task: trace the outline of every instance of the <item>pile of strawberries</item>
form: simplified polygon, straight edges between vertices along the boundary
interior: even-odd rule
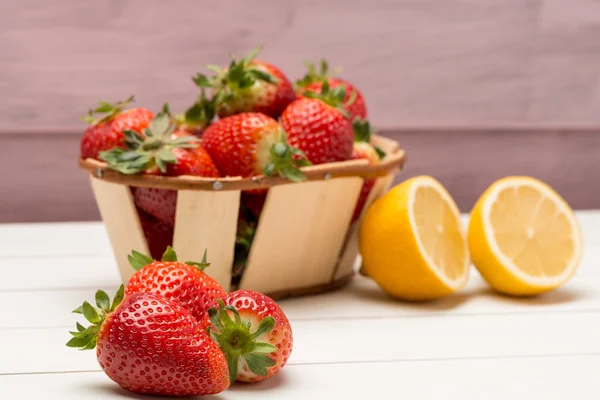
[[[345,161],[353,159],[366,159],[372,164],[378,163],[383,154],[370,144],[370,129],[364,97],[354,85],[330,73],[326,62],[322,61],[319,69],[308,63],[308,74],[293,84],[279,68],[256,58],[259,48],[240,60],[234,58],[227,67],[209,66],[212,75],[197,74],[193,80],[200,90],[196,102],[182,114],[172,114],[167,105],[156,115],[144,108],[126,108],[132,99],[114,104],[103,102],[85,118],[91,123],[81,140],[81,157],[98,159],[107,162],[109,167],[124,174],[153,174],[169,176],[193,175],[207,177],[277,175],[297,182],[305,178],[301,166]],[[158,258],[172,241],[177,195],[176,191],[150,188],[133,188],[132,192],[152,256]],[[251,190],[242,194],[234,276],[239,277],[243,269],[255,228],[266,198],[267,190]],[[352,221],[358,218],[374,182],[366,179]]]
[[[96,349],[98,362],[106,374],[123,388],[137,393],[179,396],[215,394],[224,391],[235,381],[258,382],[274,375],[285,365],[291,353],[293,344],[292,330],[287,317],[273,300],[257,292],[240,290],[227,294],[220,285],[202,271],[207,267],[206,254],[202,262],[179,262],[173,249],[168,247],[160,262],[134,251],[129,258],[131,265],[138,270],[129,281],[126,287],[121,287],[112,301],[105,292],[98,290],[95,297],[96,307],[87,302],[72,312],[84,315],[91,324],[88,328],[77,323],[67,346],[82,349]]]

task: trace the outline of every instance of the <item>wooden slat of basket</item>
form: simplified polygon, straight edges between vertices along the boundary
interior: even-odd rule
[[[293,183],[287,179],[282,177],[273,177],[257,176],[249,178],[234,177],[212,178],[193,176],[179,176],[175,177],[148,175],[125,175],[108,168],[108,165],[104,162],[88,158],[79,160],[80,167],[89,173],[105,181],[140,187],[149,187],[165,189],[186,190],[215,190],[219,191],[236,190],[249,190],[263,188],[269,188],[274,186]],[[311,181],[324,179],[357,176],[372,178],[380,177],[398,170],[404,165],[405,152],[398,148],[397,143],[391,140],[373,135],[373,142],[384,150],[388,156],[378,165],[370,165],[364,160],[355,160],[310,166],[302,168],[306,175],[307,180]]]
[[[149,254],[148,247],[142,229],[137,212],[132,199],[129,187],[124,185],[107,182],[91,177],[90,180],[92,189],[114,253],[123,283],[126,284],[135,271],[128,261],[127,257],[133,249],[145,254]]]
[[[358,232],[360,227],[360,223],[369,206],[377,199],[383,195],[389,188],[393,182],[394,178],[394,174],[389,174],[387,176],[377,179],[365,203],[365,205],[358,220],[353,225],[349,230],[346,243],[341,255],[337,268],[332,278],[335,280],[339,279],[352,273],[357,256],[359,252],[358,243]]]
[[[201,261],[205,249],[207,249],[207,258],[211,265],[204,271],[218,281],[226,291],[230,291],[231,281],[231,271],[234,257],[234,253],[240,197],[240,191],[231,191],[217,192],[180,190],[178,194],[174,239],[174,246],[181,261]]]
[[[398,154],[399,148],[399,143],[395,141],[381,136],[373,135],[371,141],[373,145],[378,147],[386,153],[386,155],[391,155]]]
[[[371,204],[388,190],[394,180],[395,174],[392,172],[385,176],[377,179],[365,203],[365,205],[358,220],[349,230],[346,242],[339,261],[337,268],[332,277],[333,281],[339,279],[352,273],[357,256],[359,252],[358,243],[358,231],[360,226],[360,222]],[[387,154],[396,154],[399,150],[399,144],[395,141],[379,136],[373,136],[372,143],[381,149]]]
[[[277,186],[270,189],[259,223],[251,250],[248,265],[239,286],[267,293],[278,292],[330,283],[333,273],[362,183],[362,179],[355,177]]]

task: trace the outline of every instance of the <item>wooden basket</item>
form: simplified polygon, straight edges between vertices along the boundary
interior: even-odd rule
[[[130,176],[108,169],[106,163],[91,159],[80,159],[80,166],[89,173],[91,185],[102,218],[105,224],[122,279],[125,284],[134,272],[127,259],[132,249],[149,255],[148,247],[131,194],[130,186],[178,190],[173,246],[182,260],[200,260],[207,248],[211,266],[205,271],[218,281],[226,291],[234,290],[231,283],[240,195],[242,190],[264,188],[269,189],[239,288],[259,291],[276,298],[316,293],[336,289],[349,282],[354,273],[354,263],[358,253],[357,238],[358,223],[350,224],[354,208],[361,190],[363,178],[377,178],[363,211],[390,187],[395,175],[404,165],[405,154],[394,141],[373,135],[373,143],[385,151],[386,156],[379,165],[371,166],[364,159],[305,167],[306,182],[294,183],[280,177],[226,178],[205,178],[189,176],[171,177],[136,175]]]

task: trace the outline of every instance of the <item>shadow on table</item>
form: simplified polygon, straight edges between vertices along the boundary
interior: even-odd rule
[[[144,400],[149,399],[164,399],[169,398],[164,396],[153,396],[133,393],[122,388],[116,384],[111,382],[102,383],[98,382],[96,383],[86,384],[86,391],[98,394],[98,398],[103,398],[109,395],[113,398],[134,399]],[[219,394],[208,397],[212,400],[224,400],[225,398]],[[186,398],[202,398],[201,397],[190,397],[183,397]]]
[[[275,389],[281,386],[288,385],[288,379],[284,369],[279,372],[279,373],[268,379],[262,382],[256,383],[236,383],[229,388],[228,391],[235,392],[263,392]]]
[[[414,301],[414,302],[399,300],[392,297],[383,292],[380,288],[374,285],[361,285],[352,288],[352,294],[374,303],[386,304],[389,305],[392,301],[403,305],[404,306],[422,310],[425,311],[444,311],[456,308],[471,300],[473,296],[477,294],[476,291],[471,290],[467,291],[462,291],[440,299],[420,302]]]
[[[448,311],[459,307],[472,300],[486,298],[499,302],[526,307],[532,307],[549,306],[569,303],[583,300],[591,296],[590,292],[563,287],[550,292],[531,297],[513,297],[501,294],[486,286],[479,284],[468,287],[456,293],[440,299],[435,300],[418,302],[404,301],[396,299],[386,294],[378,287],[374,284],[361,284],[355,285],[351,288],[352,294],[372,303],[387,304],[394,302],[402,305],[402,306],[424,311]]]
[[[529,306],[549,306],[569,303],[583,300],[590,297],[590,293],[580,290],[571,289],[567,287],[563,287],[550,292],[531,297],[513,297],[500,294],[488,288],[486,295],[496,297],[501,301],[526,307]]]

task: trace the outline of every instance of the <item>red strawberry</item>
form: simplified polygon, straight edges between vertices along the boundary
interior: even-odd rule
[[[153,117],[153,113],[147,109],[141,108],[135,108],[124,110],[125,106],[133,101],[133,96],[126,100],[112,104],[105,102],[101,102],[97,108],[89,111],[88,115],[84,117],[85,121],[91,124],[85,131],[81,140],[81,158],[98,158],[99,153],[116,147],[125,147],[122,142],[124,138],[123,130],[131,130],[135,131],[139,134],[148,126]],[[104,114],[100,119],[95,119],[94,114]]]
[[[227,362],[224,355],[217,345],[207,334],[189,312],[178,304],[155,293],[137,293],[126,297],[123,301],[124,289],[122,285],[112,303],[106,293],[100,290],[96,294],[96,302],[98,309],[86,302],[73,312],[83,314],[92,325],[86,329],[78,323],[76,332],[71,332],[73,337],[66,346],[82,349],[92,349],[96,346],[96,354],[100,366],[109,377],[123,388],[136,393],[176,396],[203,395],[220,393],[229,386]]]
[[[260,46],[242,59],[238,61],[234,58],[226,69],[211,65],[211,69],[216,70],[216,76],[209,78],[202,74],[198,74],[194,79],[195,83],[202,88],[209,87],[213,88],[213,98],[216,104],[217,113],[221,118],[245,112],[259,112],[277,119],[283,111],[296,97],[292,84],[280,69],[271,64],[254,59],[261,50]]]
[[[182,114],[172,114],[168,104],[164,104],[163,108],[163,112],[169,115],[177,126],[179,132],[190,135],[201,137],[203,131],[213,120],[215,116],[215,106],[214,101],[206,96],[203,88],[195,103]]]
[[[191,175],[207,177],[220,177],[221,175],[218,170],[213,161],[201,145],[193,149],[173,149],[173,153],[177,159],[176,163],[167,165],[167,172],[163,175],[170,176]],[[135,201],[139,207],[157,218],[168,226],[173,228],[175,221],[175,217],[177,197],[177,192],[173,190],[140,187],[133,192]]]
[[[353,146],[352,159],[367,159],[370,165],[375,165],[380,163],[380,160],[385,154],[379,149],[370,144],[371,129],[368,120],[361,121],[360,119],[356,119],[353,124],[355,135],[355,142]],[[369,194],[375,182],[375,179],[365,179],[352,218],[352,222],[355,222],[359,218]]]
[[[200,144],[199,139],[180,130],[175,131],[175,125],[171,123],[167,114],[163,112],[157,116],[144,131],[144,137],[133,131],[125,131],[127,149],[117,148],[100,153],[100,157],[108,163],[109,167],[126,174],[134,174],[142,172],[149,174],[160,174],[169,176],[192,175],[210,177],[221,177],[219,171],[208,154]],[[177,193],[170,190],[139,187],[133,191],[135,202],[142,209],[165,223],[170,227],[174,226]]]
[[[209,265],[206,261],[206,253],[201,263],[189,262],[178,262],[176,252],[169,246],[162,257],[161,261],[156,261],[134,250],[128,258],[133,268],[138,270],[130,279],[126,287],[126,295],[141,292],[152,292],[160,294],[168,299],[176,302],[189,311],[199,322],[203,321],[208,309],[216,304],[216,299],[223,297],[227,294],[218,282],[203,272]]]
[[[258,218],[262,212],[266,200],[267,192],[263,191],[264,192],[242,192],[240,200],[241,204],[253,213],[256,218]]]
[[[258,223],[258,215],[244,205],[243,200],[239,211],[235,245],[234,250],[234,261],[232,271],[232,284],[237,285],[240,281],[248,261],[250,251]],[[245,194],[261,196],[261,193],[242,193],[242,200]]]
[[[326,82],[321,95],[310,92],[305,93],[306,98],[299,99],[288,106],[281,116],[281,123],[288,136],[289,143],[304,152],[309,160],[314,164],[318,164],[349,160],[352,154],[353,134],[351,124],[348,120],[344,110],[340,108],[341,101],[345,96],[344,88],[340,86],[330,91]]]
[[[138,207],[137,209],[141,224],[149,249],[151,257],[155,259],[159,259],[168,247],[172,245],[174,231],[173,227],[161,221]],[[140,188],[132,188],[133,193]]]
[[[210,319],[213,325],[210,331],[211,336],[216,340],[227,358],[229,367],[230,381],[255,382],[264,380],[274,375],[283,368],[291,354],[293,343],[292,329],[286,316],[276,302],[263,294],[247,290],[237,290],[218,300],[219,309],[213,308],[209,309]]]
[[[202,137],[203,145],[217,166],[224,175],[247,177],[263,174],[268,175],[278,174],[295,181],[303,180],[304,176],[298,167],[307,164],[303,153],[297,149],[287,144],[285,135],[277,121],[263,114],[257,113],[241,113],[220,120],[214,123],[205,130]]]
[[[327,81],[331,90],[339,86],[343,86],[345,90],[345,97],[342,102],[344,108],[348,111],[350,121],[353,121],[355,118],[366,119],[367,115],[366,103],[362,94],[357,88],[350,83],[338,77],[332,77],[339,71],[335,70],[330,73],[328,70],[328,65],[325,60],[321,60],[321,70],[317,72],[316,67],[310,63],[306,64],[308,68],[308,73],[300,80],[296,82],[300,94],[309,91],[320,93],[324,82]]]
[[[139,187],[134,189],[132,191],[136,205],[142,210],[154,217],[168,228],[173,229],[175,222],[175,217],[177,197],[177,191],[173,190],[152,188]]]
[[[352,122],[355,118],[359,118],[363,119],[367,117],[366,105],[363,97],[360,91],[359,91],[352,85],[348,82],[338,78],[328,78],[327,81],[331,89],[341,86],[343,86],[345,90],[345,97],[342,102],[344,109],[348,111],[349,115],[348,119]],[[323,84],[323,82],[315,82],[308,85],[303,89],[306,91],[312,91],[317,93],[321,93]]]

